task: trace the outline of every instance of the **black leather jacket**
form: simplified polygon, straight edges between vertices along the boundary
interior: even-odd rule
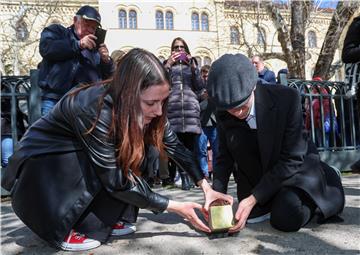
[[[99,119],[95,128],[89,135],[85,134],[97,117],[98,98],[106,92],[106,86],[96,85],[81,91],[75,96],[65,95],[55,107],[51,114],[43,117],[33,124],[24,135],[8,166],[5,170],[2,181],[2,186],[7,190],[12,191],[13,207],[15,212],[23,222],[42,238],[57,246],[70,230],[71,224],[75,222],[102,187],[114,198],[138,207],[151,210],[155,213],[164,211],[168,204],[168,198],[153,192],[141,177],[137,178],[137,182],[133,183],[123,176],[122,171],[116,163],[114,142],[107,136],[111,119],[112,99],[110,95],[106,95]],[[191,175],[195,183],[204,177],[196,161],[188,150],[180,143],[167,122],[164,138],[164,142],[168,156],[174,160],[177,164]],[[63,155],[81,151],[87,155],[86,160],[79,160],[79,165],[85,165],[86,171],[75,168],[69,172],[68,162],[60,162],[64,167],[58,172],[51,171],[51,165],[55,163],[45,159],[48,154],[56,154]],[[30,196],[49,196],[59,198],[71,207],[65,210],[62,205],[51,199],[36,200],[39,206],[44,207],[43,203],[47,203],[42,216],[29,216],[25,203],[20,203],[24,195]],[[74,176],[79,176],[86,184],[70,190],[61,187],[62,192],[54,194],[54,192],[43,193],[59,183],[74,182]],[[27,160],[36,157],[42,157],[44,164],[48,164],[48,169],[40,175],[36,169],[29,169]],[[37,183],[26,187],[20,185],[25,182],[20,179],[26,177],[28,183]],[[32,222],[41,222],[36,225]],[[37,217],[42,217],[42,219],[34,219]]]

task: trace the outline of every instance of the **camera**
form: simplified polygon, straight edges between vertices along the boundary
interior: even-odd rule
[[[107,30],[106,32],[106,30],[99,27],[98,27],[95,32],[95,35],[97,38],[95,41],[97,49],[98,47],[99,49],[99,45],[103,43],[104,43]]]

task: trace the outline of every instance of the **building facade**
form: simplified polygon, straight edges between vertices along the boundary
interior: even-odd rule
[[[281,47],[277,37],[277,32],[269,16],[257,5],[234,5],[237,1],[213,0],[183,1],[174,0],[164,1],[125,1],[121,0],[115,1],[99,0],[99,11],[103,18],[103,25],[108,31],[106,43],[111,51],[118,49],[126,51],[134,47],[144,48],[152,52],[162,60],[167,59],[170,54],[170,46],[173,39],[177,37],[183,37],[189,46],[192,56],[196,57],[200,65],[209,64],[225,53],[242,53],[249,56],[261,53],[281,52]],[[333,13],[328,10],[312,13],[310,24],[306,28],[306,78],[311,79],[317,59]],[[266,66],[275,72],[286,67],[286,63],[278,59],[265,59]],[[334,63],[341,59],[341,53],[338,49],[334,58]],[[289,21],[290,16],[288,10],[283,10],[282,15]],[[335,79],[342,79],[341,73],[337,73]]]
[[[22,1],[14,0],[10,1],[0,0],[1,19],[0,26],[1,56],[0,69],[3,74],[28,74],[30,69],[35,68],[41,60],[38,48],[40,33],[44,27],[54,22],[68,26],[72,24],[73,17],[79,7],[88,4],[98,8],[102,18],[102,26],[107,30],[106,43],[110,52],[120,49],[126,51],[135,47],[141,47],[152,52],[162,60],[168,59],[170,52],[170,46],[173,39],[177,37],[183,37],[189,46],[192,56],[196,57],[200,65],[210,64],[220,56],[226,53],[242,53],[249,56],[265,52],[270,53],[281,52],[280,44],[277,39],[276,29],[267,14],[258,5],[238,4],[246,1],[204,0],[162,0],[158,1],[148,0],[89,0],[85,1],[75,0],[62,1],[58,0],[34,0]],[[312,13],[311,22],[306,28],[306,79],[311,78],[325,35],[332,17],[332,12],[320,12]],[[286,67],[286,63],[278,59],[266,59],[265,64],[275,72]],[[341,54],[338,49],[334,58],[334,63],[340,61]],[[287,10],[283,10],[282,14],[288,21],[289,15]],[[339,80],[343,79],[340,71],[333,79]]]

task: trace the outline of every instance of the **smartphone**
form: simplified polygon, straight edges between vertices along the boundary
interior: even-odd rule
[[[178,58],[179,61],[184,61],[188,62],[187,53],[185,52],[181,52],[179,57]]]
[[[97,38],[95,41],[97,49],[98,47],[99,49],[99,45],[103,43],[104,43],[107,30],[103,29],[99,27],[98,27],[95,32],[95,35]]]

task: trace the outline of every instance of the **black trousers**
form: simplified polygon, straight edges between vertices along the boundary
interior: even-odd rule
[[[139,208],[112,198],[103,188],[95,197],[89,206],[82,215],[73,228],[74,229],[82,234],[86,234],[90,238],[98,240],[101,242],[106,242],[112,231],[112,227],[116,222],[120,221],[124,221],[132,223],[136,222],[138,214]]]
[[[193,133],[176,133],[176,134],[178,138],[183,144],[184,146],[192,152],[194,153],[194,148],[197,134]],[[175,178],[177,167],[175,163],[169,158],[168,163],[169,161],[168,166],[169,176],[172,180]],[[183,170],[178,169],[181,171]]]
[[[271,202],[270,201],[271,207],[271,213],[270,222],[272,226],[276,229],[287,232],[297,231],[302,227],[308,223],[314,215],[317,207],[313,200],[302,190],[297,188],[291,187],[283,187],[277,194]]]

